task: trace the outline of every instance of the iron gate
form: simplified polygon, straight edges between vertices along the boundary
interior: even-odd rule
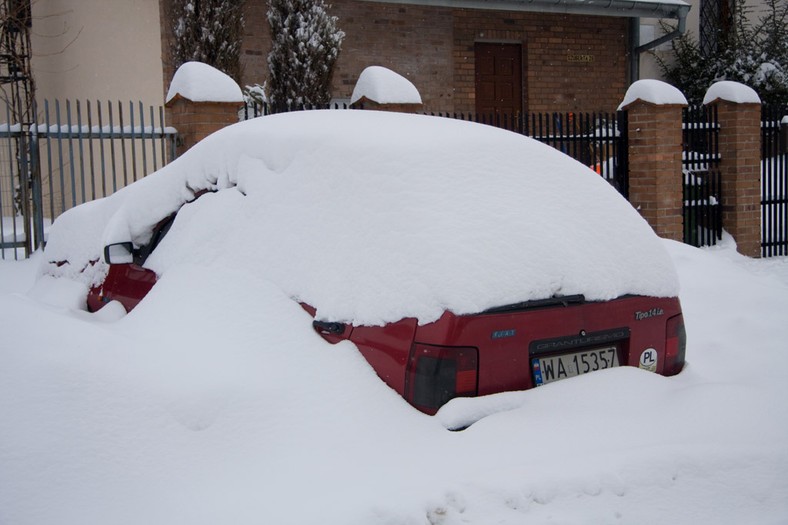
[[[17,259],[26,257],[45,244],[48,227],[56,217],[71,208],[85,202],[110,195],[120,188],[163,166],[175,157],[176,129],[165,127],[163,107],[144,107],[142,103],[54,102],[44,101],[43,105],[33,108],[37,123],[18,122],[12,107],[5,106],[5,123],[0,123],[0,259]]]
[[[715,245],[722,235],[722,197],[719,145],[719,128],[716,107],[700,106],[690,106],[683,110],[682,134],[683,142],[682,174],[683,180],[683,232],[684,242],[697,247]]]
[[[761,158],[761,202],[762,218],[761,253],[763,257],[788,255],[788,114],[788,106],[763,106],[761,122],[762,153]]]

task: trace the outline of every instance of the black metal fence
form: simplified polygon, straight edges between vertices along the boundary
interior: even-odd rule
[[[683,142],[682,175],[683,179],[683,221],[684,242],[697,247],[715,245],[722,235],[722,191],[719,167],[720,160],[719,149],[719,129],[716,107],[698,106],[690,106],[683,110],[682,134]]]
[[[340,110],[349,109],[349,105],[345,103],[338,103],[319,105],[302,105],[274,106],[268,103],[247,100],[243,107],[239,110],[239,120],[243,121],[262,116],[278,113],[308,110],[321,110],[331,109]]]
[[[762,151],[761,160],[761,200],[762,220],[761,251],[763,257],[788,255],[788,114],[788,106],[762,106],[761,126]]]
[[[473,114],[457,113],[436,115],[446,117],[472,121],[505,129],[528,136],[553,147],[595,170],[601,176],[615,187],[624,197],[628,198],[627,112],[566,112],[558,113],[494,114]]]
[[[45,101],[34,109],[36,122],[19,122],[8,105],[0,116],[6,123],[0,123],[0,259],[23,258],[45,242],[48,225],[59,215],[68,209],[88,201],[107,196],[126,185],[165,165],[175,154],[176,129],[165,127],[163,108],[146,107],[141,103],[107,103]]]

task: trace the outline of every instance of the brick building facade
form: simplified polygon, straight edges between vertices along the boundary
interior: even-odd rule
[[[629,84],[630,59],[632,52],[630,15],[598,16],[574,14],[463,8],[451,7],[452,2],[443,2],[448,6],[425,5],[418,1],[401,3],[351,0],[333,0],[330,12],[339,18],[338,26],[347,34],[334,73],[332,95],[336,100],[348,100],[359,75],[367,65],[380,65],[396,71],[414,83],[421,93],[425,112],[480,112],[477,99],[484,90],[479,85],[482,63],[478,58],[480,43],[498,43],[516,58],[510,65],[516,69],[515,111],[611,111],[620,103]],[[262,83],[267,77],[267,56],[271,47],[266,0],[245,0],[245,33],[242,45],[243,85]],[[163,15],[163,50],[169,49],[170,24]],[[172,78],[173,69],[165,55],[165,82]],[[496,97],[501,85],[489,85],[490,96]],[[509,80],[498,80],[499,84],[508,86]]]

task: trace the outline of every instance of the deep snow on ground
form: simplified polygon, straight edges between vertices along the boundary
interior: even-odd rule
[[[0,356],[0,524],[181,523],[374,524],[669,523],[788,523],[788,365],[786,313],[788,309],[788,258],[753,260],[737,255],[729,238],[721,247],[700,250],[664,241],[679,273],[688,337],[688,366],[676,377],[666,378],[628,367],[603,371],[524,392],[451,402],[434,418],[416,412],[384,385],[350,344],[329,345],[311,331],[309,315],[274,286],[253,273],[222,274],[188,263],[170,269],[145,301],[129,315],[91,315],[73,308],[74,289],[46,277],[33,286],[37,261],[0,262],[2,342]],[[446,431],[443,421],[474,410],[492,413],[462,432]]]
[[[352,112],[314,113],[244,123],[218,132],[172,164],[106,199],[70,210],[52,225],[46,253],[24,262],[0,262],[0,524],[246,523],[368,525],[572,523],[660,524],[788,523],[788,351],[788,259],[753,260],[738,256],[729,237],[720,247],[701,250],[657,239],[636,212],[593,172],[543,146],[506,132],[443,120]],[[293,298],[313,302],[326,316],[375,324],[410,314],[426,322],[446,308],[465,312],[506,301],[572,291],[602,297],[637,291],[671,295],[679,286],[689,338],[686,370],[671,379],[628,367],[602,371],[527,391],[451,401],[433,418],[416,411],[380,381],[351,343],[328,345],[311,327],[312,319]],[[93,315],[83,311],[87,287],[107,269],[98,256],[107,242],[147,242],[152,226],[206,188],[216,190],[183,207],[169,233],[147,262],[161,280],[129,315],[114,302]],[[479,158],[471,148],[482,144],[498,161]],[[460,433],[446,430],[468,420],[476,422]]]

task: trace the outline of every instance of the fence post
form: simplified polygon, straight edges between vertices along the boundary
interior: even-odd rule
[[[730,82],[719,82],[709,88],[703,103],[717,108],[720,129],[719,136],[720,169],[722,185],[722,203],[723,227],[735,238],[739,252],[750,257],[759,257],[761,253],[761,196],[760,192],[761,130],[761,103],[757,95],[751,88]]]
[[[206,64],[188,61],[177,70],[172,81],[165,105],[168,123],[177,129],[178,135],[176,147],[178,157],[205,137],[222,128],[239,121],[239,111],[243,104],[243,95],[239,86],[230,77]]]
[[[687,104],[684,97],[676,88],[655,80],[642,80],[633,84],[620,108],[628,112],[629,200],[660,237],[679,241],[683,240],[682,111]]]
[[[381,111],[408,113],[416,113],[422,110],[424,104],[418,103],[404,103],[400,102],[388,103],[380,103],[364,96],[350,105],[350,109],[361,109]]]
[[[166,103],[165,110],[167,114],[166,119],[169,124],[177,130],[178,134],[176,142],[176,156],[180,156],[198,142],[214,132],[228,125],[238,122],[239,103],[213,102],[193,101],[183,97],[177,97]]]

